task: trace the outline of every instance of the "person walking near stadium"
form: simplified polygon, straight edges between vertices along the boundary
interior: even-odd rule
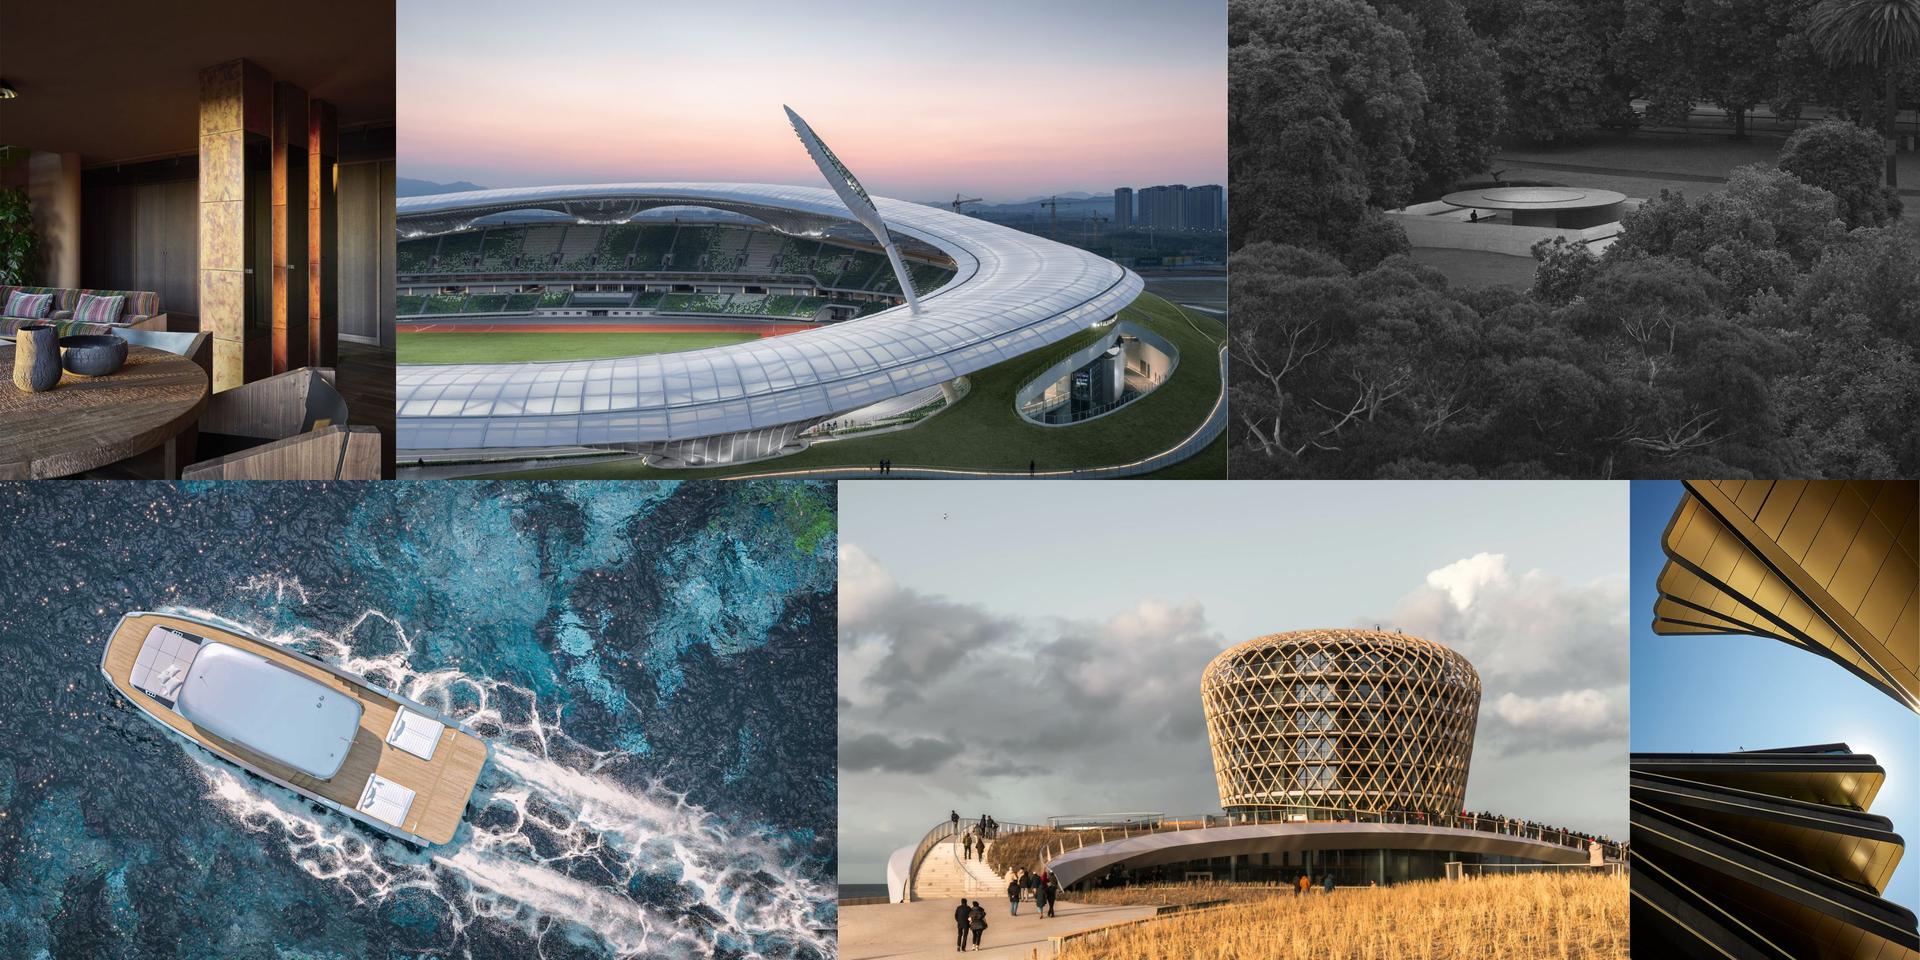
[[[965,952],[969,929],[970,909],[967,899],[962,898],[959,905],[954,910],[957,932],[957,951]]]
[[[975,951],[981,950],[980,941],[982,934],[988,925],[984,909],[977,900],[972,903],[969,913],[968,924],[971,931],[973,947]]]

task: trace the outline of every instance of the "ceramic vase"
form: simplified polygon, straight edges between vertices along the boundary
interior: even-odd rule
[[[27,324],[17,328],[15,344],[14,384],[21,390],[28,392],[42,392],[53,389],[61,380],[62,365],[57,333],[54,327],[48,324]]]

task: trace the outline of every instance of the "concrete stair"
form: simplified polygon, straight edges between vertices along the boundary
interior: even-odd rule
[[[915,900],[942,899],[965,897],[972,899],[1004,898],[1008,879],[995,874],[982,859],[964,859],[962,848],[955,837],[941,842],[926,856],[914,880],[913,891]]]

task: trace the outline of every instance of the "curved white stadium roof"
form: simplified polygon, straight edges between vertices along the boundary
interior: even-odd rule
[[[947,381],[1062,340],[1110,317],[1138,296],[1144,284],[1136,274],[1092,253],[947,210],[887,198],[873,198],[892,232],[935,247],[953,259],[957,272],[948,284],[921,295],[922,312],[913,315],[905,306],[803,332],[717,348],[618,359],[500,364],[400,365],[396,375],[398,447],[411,450],[658,442],[705,437],[823,419]],[[526,209],[558,210],[589,220],[619,220],[655,206],[693,205],[746,213],[786,232],[818,234],[824,226],[854,219],[834,193],[826,189],[757,184],[661,183],[507,189],[399,199],[396,212],[402,237],[458,229],[487,214]]]

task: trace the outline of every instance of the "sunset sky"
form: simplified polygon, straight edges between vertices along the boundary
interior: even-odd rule
[[[912,200],[950,199],[957,190],[993,201],[1163,183],[1226,182],[1225,5],[1217,0],[979,0],[961,5],[859,2],[809,4],[759,0],[677,3],[421,2],[399,5],[398,175],[440,182],[468,180],[490,187],[648,180],[710,180],[813,184],[820,180],[780,111],[784,102],[802,114],[874,194]]]

